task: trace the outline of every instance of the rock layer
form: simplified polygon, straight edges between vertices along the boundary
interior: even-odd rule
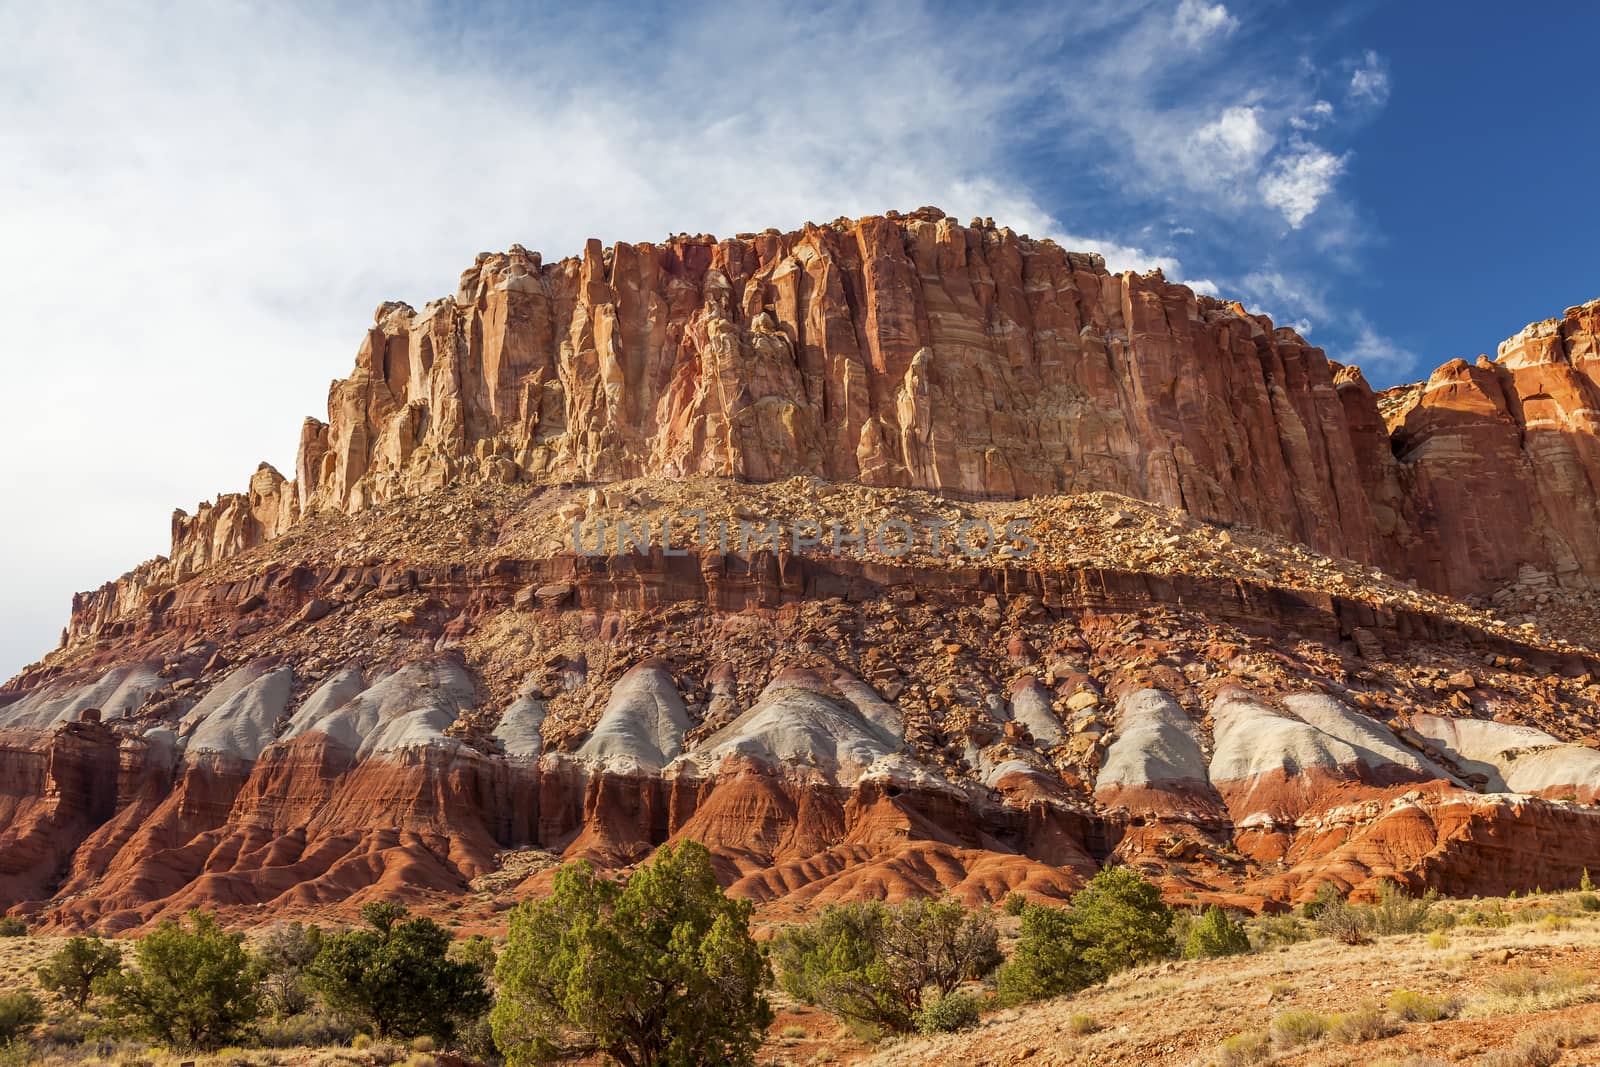
[[[479,258],[452,299],[380,308],[350,378],[332,384],[327,420],[306,422],[293,481],[263,465],[244,493],[174,516],[172,554],[76,600],[63,648],[0,689],[0,906],[62,928],[130,929],[199,904],[241,921],[396,896],[492,918],[570,857],[622,870],[678,838],[706,842],[725,884],[776,915],[837,900],[951,892],[976,903],[1017,891],[1060,899],[1110,861],[1138,866],[1178,901],[1277,907],[1310,897],[1326,879],[1367,894],[1384,878],[1461,893],[1569,885],[1600,861],[1600,757],[1594,746],[1600,660],[1581,626],[1559,640],[1372,570],[1375,565],[1448,594],[1587,588],[1600,574],[1594,425],[1596,303],[1522,332],[1492,361],[1447,364],[1428,383],[1379,394],[1289,330],[1153,275],[1108,274],[1099,259],[926,209],[777,233],[600,247],[550,266],[521,248]],[[702,505],[741,520],[826,502],[847,518],[1027,519],[1040,551],[1027,556],[829,551],[826,543],[731,547],[707,538],[591,552],[564,539],[571,521]]]

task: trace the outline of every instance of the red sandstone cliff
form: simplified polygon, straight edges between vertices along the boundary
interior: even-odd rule
[[[801,230],[601,248],[549,266],[520,248],[479,258],[452,299],[380,308],[350,377],[332,384],[327,421],[306,420],[293,481],[263,465],[248,490],[174,516],[172,554],[76,600],[63,649],[0,689],[0,904],[63,926],[130,927],[190,905],[318,909],[386,893],[490,907],[566,855],[622,866],[680,835],[708,842],[728,884],[773,908],[836,898],[947,891],[990,901],[1013,889],[1060,896],[1108,859],[1141,865],[1178,897],[1273,906],[1305,896],[1326,876],[1363,889],[1382,876],[1464,893],[1564,884],[1600,862],[1600,757],[1594,747],[1600,669],[1583,613],[1549,634],[1449,599],[1522,585],[1583,591],[1600,575],[1595,357],[1600,301],[1511,338],[1494,361],[1447,363],[1427,383],[1382,394],[1288,330],[1153,275],[1107,274],[1099,258],[928,209]],[[1043,547],[1029,560],[971,562],[722,550],[574,557],[561,538],[569,519],[690,507],[727,513],[1026,517]],[[1442,595],[1374,575],[1372,564]]]

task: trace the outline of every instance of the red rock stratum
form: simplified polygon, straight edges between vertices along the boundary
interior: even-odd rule
[[[624,867],[677,836],[711,845],[727,883],[773,912],[854,896],[1065,894],[1106,861],[1139,865],[1178,899],[1271,907],[1308,897],[1327,878],[1365,892],[1382,876],[1461,893],[1562,886],[1600,865],[1593,588],[1600,576],[1595,302],[1528,328],[1486,357],[1381,395],[1287,328],[1153,275],[1107,273],[1100,259],[928,208],[799,230],[602,248],[549,265],[521,248],[480,256],[450,299],[380,308],[349,377],[331,385],[327,420],[305,421],[293,481],[263,464],[247,490],[174,516],[172,553],[76,599],[60,649],[0,689],[0,904],[62,927],[128,928],[197,904],[246,920],[394,895],[489,918],[566,856]],[[1034,552],[890,551],[847,534],[885,521],[1022,523]],[[651,524],[649,551],[577,551],[573,522]],[[717,529],[818,521],[820,544],[722,542]]]

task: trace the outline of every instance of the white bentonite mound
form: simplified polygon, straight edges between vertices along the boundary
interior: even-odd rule
[[[442,732],[474,705],[475,693],[473,682],[464,669],[451,660],[411,663],[363,687],[360,672],[351,666],[333,674],[298,710],[282,738],[288,740],[315,732],[360,757],[432,745],[459,746]]]
[[[808,671],[783,671],[764,689],[753,706],[736,720],[698,745],[689,756],[704,766],[712,766],[731,754],[790,769],[811,768],[830,784],[851,785],[881,758],[900,752],[904,748],[897,717],[889,722],[888,707],[860,681],[843,676],[836,687],[844,699],[830,693],[821,678]]]
[[[1125,695],[1119,703],[1119,724],[1096,780],[1096,790],[1112,787],[1131,787],[1204,784],[1207,780],[1207,764],[1200,743],[1200,732],[1178,703],[1167,693],[1154,689],[1141,689]]]
[[[658,771],[678,755],[690,722],[684,702],[669,672],[660,666],[647,663],[635,666],[616,683],[599,721],[590,736],[576,752],[578,758],[621,772]]]
[[[167,681],[159,676],[156,663],[141,663],[114,667],[86,683],[59,681],[42,687],[10,705],[0,709],[0,729],[13,727],[47,729],[63,722],[76,721],[85,709],[99,709],[103,720],[118,718],[142,705],[149,694],[164,686]]]

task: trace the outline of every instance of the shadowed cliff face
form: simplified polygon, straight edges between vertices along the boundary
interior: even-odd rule
[[[545,265],[537,253],[482,254],[454,294],[421,310],[385,303],[360,347],[353,374],[330,387],[327,421],[306,420],[293,482],[263,466],[247,491],[174,517],[172,563],[177,577],[279,535],[303,515],[331,508],[349,512],[468,479],[544,483],[705,474],[764,481],[799,475],[999,499],[1104,489],[1183,509],[1203,519],[1248,524],[1460,594],[1491,591],[1529,566],[1581,587],[1600,577],[1600,541],[1591,500],[1600,469],[1593,433],[1596,304],[1532,327],[1503,346],[1499,362],[1441,367],[1391,431],[1358,370],[1341,368],[1290,330],[1154,275],[1107,274],[1102,261],[975,220],[970,227],[931,209],[723,240],[683,236],[658,244],[589,245],[583,256]]]
[[[1098,258],[926,210],[778,233],[589,249],[551,266],[522,249],[480,257],[452,299],[380,308],[350,377],[331,385],[327,420],[305,422],[294,481],[263,465],[248,489],[173,518],[173,553],[75,600],[63,647],[0,689],[0,905],[57,926],[128,929],[199,904],[244,921],[400,896],[488,921],[567,857],[622,869],[679,837],[706,842],[724,882],[777,916],[827,901],[951,892],[973,902],[1066,895],[1107,861],[1138,866],[1179,902],[1274,907],[1305,899],[1327,878],[1366,893],[1383,877],[1464,894],[1567,884],[1600,863],[1600,667],[1587,591],[1600,576],[1595,302],[1511,338],[1494,361],[1447,363],[1426,383],[1375,394],[1360,375],[1263,318],[1151,275],[1109,275]],[[574,552],[571,523],[676,517],[692,507],[715,519],[1022,520],[1038,550],[1025,558],[728,548],[702,537],[678,550]],[[1513,584],[1570,595],[1574,613],[1541,627],[1456,598]]]

